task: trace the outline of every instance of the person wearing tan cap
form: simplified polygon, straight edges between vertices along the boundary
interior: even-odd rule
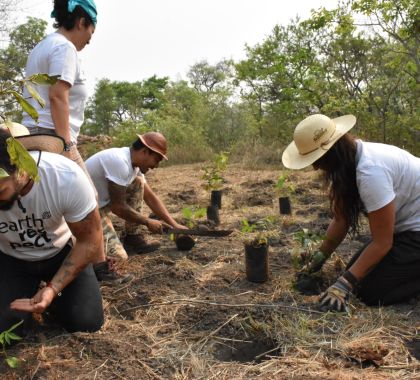
[[[326,238],[320,246],[322,260],[318,260],[307,268],[309,272],[320,270],[324,262],[340,244],[348,232],[353,234],[358,231],[360,214],[367,215],[372,239],[353,256],[342,276],[320,296],[321,307],[326,310],[347,311],[349,294],[354,292],[365,304],[375,306],[392,304],[402,302],[420,293],[420,158],[416,157],[404,150],[390,145],[367,142],[354,138],[348,133],[356,123],[356,116],[346,115],[332,119],[324,115],[316,114],[306,118],[297,125],[294,132],[294,140],[285,150],[282,157],[284,166],[291,169],[301,169],[311,165],[316,170],[321,170],[329,192],[330,207],[333,214],[333,218],[326,232]]]
[[[137,254],[155,251],[161,246],[158,241],[148,242],[144,238],[141,226],[146,226],[151,233],[161,234],[164,223],[176,228],[186,228],[175,221],[169,213],[163,203],[153,191],[146,181],[145,174],[150,170],[157,168],[162,159],[167,160],[167,145],[165,137],[159,132],[148,132],[141,135],[133,143],[131,147],[113,148],[101,151],[90,157],[86,162],[86,166],[98,192],[98,200],[104,232],[104,238],[107,256],[125,260],[129,254]],[[124,243],[122,244],[113,226],[111,219],[111,212],[118,216],[126,221]],[[141,214],[143,200],[160,220],[149,218]]]

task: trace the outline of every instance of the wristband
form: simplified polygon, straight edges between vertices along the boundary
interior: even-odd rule
[[[60,296],[63,294],[50,282],[48,282],[46,286],[47,287],[51,288],[55,294],[56,296]]]
[[[64,151],[68,151],[66,152],[70,151],[70,148],[74,145],[76,145],[75,142],[71,141],[69,143],[65,142],[64,143]]]
[[[358,282],[357,278],[348,270],[342,275],[353,287],[354,289],[357,286]]]

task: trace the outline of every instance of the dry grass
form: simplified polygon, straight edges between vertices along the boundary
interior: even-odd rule
[[[251,284],[244,279],[243,248],[240,233],[221,239],[200,238],[193,250],[186,253],[176,251],[173,243],[163,236],[163,247],[157,253],[133,257],[120,267],[137,275],[132,282],[116,288],[103,288],[106,323],[97,334],[66,334],[61,330],[42,327],[24,343],[18,345],[10,351],[24,361],[16,372],[0,366],[3,379],[248,379],[420,379],[420,364],[409,350],[406,342],[418,338],[420,309],[419,302],[386,308],[369,308],[354,299],[350,316],[316,311],[317,297],[300,295],[291,288],[293,272],[289,253],[294,245],[293,232],[303,227],[321,231],[329,220],[325,216],[326,204],[311,172],[293,173],[293,180],[301,191],[294,197],[294,216],[278,217],[271,230],[279,239],[270,249],[271,279],[263,284]],[[228,170],[221,214],[223,228],[238,228],[242,218],[260,218],[278,213],[272,187],[279,173],[272,170],[251,171],[235,165]],[[188,205],[206,206],[208,195],[200,186],[200,165],[186,165],[161,169],[149,177],[149,181],[178,219],[182,207]],[[360,246],[360,242],[346,240],[338,253],[345,262]],[[232,361],[234,352],[243,349],[244,357],[260,344],[261,351],[252,355],[258,360]],[[329,281],[334,281],[339,265],[331,260],[325,271]]]

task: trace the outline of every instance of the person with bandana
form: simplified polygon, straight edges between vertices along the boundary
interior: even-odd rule
[[[45,106],[41,107],[36,100],[32,98],[25,87],[24,96],[38,112],[39,116],[38,121],[33,120],[29,114],[24,113],[22,124],[28,128],[31,134],[38,133],[46,133],[55,134],[63,138],[65,143],[64,155],[77,163],[86,172],[83,160],[77,149],[77,139],[84,120],[85,103],[88,97],[86,85],[86,79],[83,72],[78,54],[90,41],[96,28],[97,18],[97,10],[93,0],[55,0],[51,16],[55,18],[54,26],[57,30],[47,36],[35,46],[29,55],[24,76],[29,77],[34,74],[45,73],[51,76],[59,75],[58,81],[53,86],[35,85],[35,89],[45,101]]]
[[[81,65],[78,54],[91,40],[97,24],[97,9],[93,0],[55,0],[51,17],[55,18],[55,26],[57,30],[47,36],[35,46],[29,55],[26,66],[26,77],[40,73],[45,73],[51,76],[59,75],[58,81],[53,86],[34,85],[36,90],[45,101],[45,106],[41,107],[31,96],[25,87],[24,96],[38,112],[39,116],[38,121],[33,120],[29,114],[24,113],[22,122],[29,130],[31,134],[52,134],[63,138],[65,143],[63,155],[77,163],[86,174],[97,196],[96,190],[87,171],[83,160],[77,148],[77,139],[84,120],[85,103],[88,97],[85,77]],[[104,256],[96,263],[94,267],[98,280],[109,285],[117,285],[132,279],[129,275],[122,276],[117,273],[110,262]]]

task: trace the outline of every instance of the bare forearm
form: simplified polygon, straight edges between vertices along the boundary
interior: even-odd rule
[[[128,204],[124,204],[122,205],[111,205],[111,210],[114,214],[123,219],[129,222],[139,224],[147,225],[148,218],[142,215],[134,209],[127,205]]]
[[[363,279],[367,275],[385,256],[391,247],[377,242],[372,241],[364,250],[359,257],[355,262],[349,269],[352,274],[359,280]]]
[[[146,200],[145,198],[145,200],[148,206],[153,212],[155,214],[162,220],[172,226],[178,225],[177,224],[177,223],[172,217],[161,200],[157,197],[153,195]]]
[[[340,220],[335,218],[331,222],[326,233],[326,238],[321,245],[320,250],[328,257],[334,252],[339,245],[344,239],[348,231],[348,227],[344,220]]]
[[[67,142],[71,142],[71,138],[69,122],[69,108],[68,99],[58,97],[50,98],[51,114],[52,119],[55,127],[56,134],[61,137]]]
[[[54,276],[51,281],[53,285],[56,290],[60,291],[66,287],[70,282],[74,280],[81,271],[89,264],[93,261],[96,253],[95,248],[93,248],[99,246],[91,243],[92,242],[80,243],[76,242],[69,255],[65,259],[57,272]]]

